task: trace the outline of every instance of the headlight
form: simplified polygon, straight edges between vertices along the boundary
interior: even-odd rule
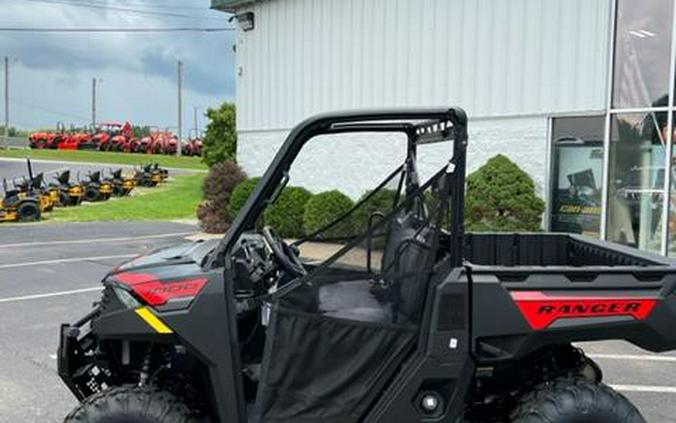
[[[123,304],[130,309],[134,309],[140,307],[141,303],[137,300],[126,290],[119,287],[113,287],[113,290],[122,304]]]

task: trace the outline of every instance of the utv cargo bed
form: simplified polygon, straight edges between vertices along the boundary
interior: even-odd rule
[[[468,278],[472,281],[471,312],[473,319],[474,348],[478,357],[486,362],[508,360],[523,356],[557,339],[571,342],[616,339],[624,339],[651,351],[662,351],[673,349],[676,344],[676,332],[673,328],[676,311],[674,301],[666,301],[676,294],[676,262],[672,259],[611,243],[571,234],[508,234],[476,233],[464,237],[464,257]],[[478,316],[500,315],[499,323]]]

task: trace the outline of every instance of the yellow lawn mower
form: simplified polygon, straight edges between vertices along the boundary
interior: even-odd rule
[[[35,196],[22,196],[17,189],[9,190],[5,179],[3,180],[4,198],[0,198],[0,222],[27,222],[40,220],[41,214],[40,199]]]
[[[84,194],[84,187],[79,182],[71,183],[70,180],[70,170],[65,170],[56,177],[57,184],[50,184],[50,188],[58,188],[60,192],[60,198],[59,200],[60,206],[66,207],[79,205],[82,201]]]
[[[128,196],[132,192],[136,185],[136,180],[133,176],[129,177],[122,174],[122,169],[118,169],[111,172],[110,177],[104,180],[111,183],[113,190],[113,196],[119,197]]]
[[[108,200],[113,194],[113,186],[111,182],[106,180],[101,180],[101,171],[98,171],[88,174],[89,180],[82,183],[84,189],[83,200],[89,202],[99,202]]]

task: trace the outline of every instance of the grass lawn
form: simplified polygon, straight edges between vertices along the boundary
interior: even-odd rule
[[[168,220],[191,219],[196,218],[196,209],[202,198],[201,186],[205,175],[201,174],[192,175],[177,175],[161,186],[153,188],[136,188],[130,197],[114,198],[106,202],[94,203],[84,203],[78,207],[56,208],[52,213],[44,215],[42,220],[55,222],[74,221],[103,221],[126,220]]]
[[[164,167],[202,170],[206,170],[207,166],[201,162],[201,158],[197,157],[180,157],[161,155],[152,155],[111,152],[87,151],[49,150],[40,150],[17,149],[13,150],[0,150],[0,157],[17,158],[24,158],[29,157],[35,159],[98,163],[132,165],[138,165],[151,162],[158,163]]]

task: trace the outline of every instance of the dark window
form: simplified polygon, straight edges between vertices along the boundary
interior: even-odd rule
[[[617,14],[614,67],[613,105],[614,109],[658,106],[668,106],[668,100],[670,61],[670,50],[672,31],[673,0],[619,0],[617,4]]]
[[[663,197],[664,191],[664,174],[667,116],[666,112],[639,113],[619,114],[612,116],[610,141],[609,185],[608,190],[608,239],[614,241],[637,247],[644,250],[660,251],[661,247]]]
[[[601,115],[593,117],[570,117],[554,119],[552,124],[553,154],[551,230],[558,232],[581,233],[594,237],[599,237],[600,233],[601,202],[603,162],[603,133],[604,119]]]

